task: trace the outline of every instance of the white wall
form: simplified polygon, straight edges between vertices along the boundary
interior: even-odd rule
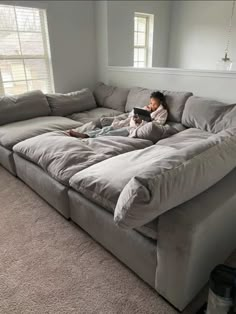
[[[107,5],[106,1],[96,1],[95,6],[95,16],[96,38],[96,80],[99,81],[107,81],[107,76],[108,56],[108,38],[107,29],[108,31],[107,24]]]
[[[166,66],[168,62],[168,40],[167,40],[169,33],[170,5],[170,1],[108,1],[107,4],[108,50],[108,61],[110,66],[133,66],[133,56],[134,34],[134,13],[137,12],[145,13],[154,15],[154,25],[153,48],[153,66],[160,66],[158,67]]]
[[[226,46],[229,21],[231,15],[232,1],[173,1],[172,9],[169,50],[169,61],[168,66],[174,68],[199,69],[216,69],[216,62],[224,56],[224,51]],[[230,55],[236,62],[236,8],[235,11],[232,32],[232,45],[230,51]]]
[[[116,67],[109,67],[107,70],[107,83],[116,86],[127,87],[138,86],[156,89],[163,89],[177,91],[189,91],[198,96],[214,98],[231,103],[236,103],[236,72],[197,71],[188,71],[177,69],[163,69],[159,68],[153,69],[140,69]]]
[[[236,73],[221,73],[212,71],[207,72],[201,71],[188,71],[161,69],[137,69],[125,67],[108,67],[107,48],[104,44],[107,39],[107,35],[102,27],[96,29],[99,33],[100,38],[97,44],[100,51],[100,61],[104,68],[97,72],[97,80],[100,81],[117,86],[129,87],[136,86],[158,89],[163,89],[181,91],[190,91],[199,96],[215,98],[229,102],[236,102]],[[99,25],[103,24],[105,28],[105,23],[98,18],[96,23]],[[107,7],[105,6],[100,8],[99,17],[101,17],[101,11]],[[98,12],[96,8],[96,16]],[[104,12],[105,16],[108,12]]]
[[[96,51],[94,15],[94,3],[91,1],[48,1],[48,23],[52,57],[55,85],[57,91],[65,92],[66,91],[72,91],[84,87],[94,87],[96,71],[95,65]]]
[[[66,92],[76,90],[85,87],[93,87],[96,80],[96,69],[95,64],[96,54],[95,31],[95,24],[94,7],[95,5],[93,1],[0,1],[0,3],[14,4],[24,6],[46,8],[47,12],[49,34],[55,87],[56,92]]]

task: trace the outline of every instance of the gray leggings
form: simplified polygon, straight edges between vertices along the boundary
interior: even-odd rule
[[[106,126],[101,129],[97,129],[90,131],[86,132],[87,135],[91,138],[95,138],[101,136],[121,136],[128,137],[129,135],[129,129],[128,127],[118,128],[120,129],[115,129],[111,126]]]

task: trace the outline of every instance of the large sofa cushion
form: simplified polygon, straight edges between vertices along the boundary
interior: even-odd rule
[[[232,109],[230,110],[226,113],[221,121],[219,121],[215,127],[215,131],[218,132],[222,130],[224,130],[230,128],[234,128],[232,127],[236,126],[236,105],[231,105]]]
[[[99,106],[108,108],[123,112],[125,111],[125,107],[127,98],[129,92],[129,88],[123,88],[105,85],[104,83],[98,83],[94,91],[94,96],[98,105]]]
[[[48,132],[56,130],[64,130],[81,126],[81,123],[72,120],[64,117],[55,117],[49,116],[47,117],[40,117],[23,121],[16,122],[2,126],[0,128],[0,144],[6,148],[10,149],[16,144],[26,139]]]
[[[150,98],[151,93],[155,91],[154,90],[145,88],[138,87],[134,87],[132,88],[131,88],[127,98],[127,100],[125,108],[125,112],[130,112],[132,111],[134,107],[143,107],[149,104]]]
[[[59,116],[66,116],[74,113],[92,109],[96,107],[96,103],[92,93],[88,88],[86,88],[79,91],[77,91],[65,94],[58,94],[60,93],[52,94],[47,94],[46,96],[50,106],[51,107],[52,115]]]
[[[191,92],[180,92],[164,90],[163,92],[165,96],[168,110],[168,120],[174,122],[181,122],[181,120],[184,109],[187,99],[193,95]]]
[[[82,112],[78,113],[75,113],[67,117],[79,122],[80,122],[84,124],[92,121],[93,122],[94,122],[98,125],[96,126],[101,126],[100,121],[101,118],[106,117],[114,117],[119,115],[123,113],[122,112],[112,109],[101,107],[97,107],[97,108]]]
[[[207,139],[202,139],[192,145],[179,149],[172,147],[159,145],[155,145],[139,151],[135,151],[109,159],[82,171],[71,178],[70,183],[71,186],[86,197],[105,208],[115,208],[115,220],[118,225],[129,228],[136,228],[151,221],[166,211],[190,199],[204,191],[220,180],[236,166],[236,128],[226,130],[211,136]]]
[[[211,135],[212,137],[212,133],[211,133],[194,128],[189,128],[172,136],[168,138],[162,139],[158,141],[157,145],[160,145],[172,147],[177,149],[181,149],[194,144],[200,141],[201,140],[208,139]]]
[[[179,123],[172,123],[164,125],[161,125],[156,122],[149,122],[140,127],[139,127],[132,132],[130,136],[136,138],[142,139],[146,139],[152,141],[154,144],[160,140],[165,138],[169,138],[171,136],[181,131],[185,130],[185,128]]]
[[[186,127],[195,128],[211,132],[216,133],[220,131],[224,128],[222,124],[222,120],[228,121],[224,119],[226,115],[230,113],[236,106],[236,105],[230,105],[213,99],[193,96],[187,100],[183,114],[182,119],[182,124],[186,126]]]
[[[131,151],[145,148],[153,144],[150,141],[118,136],[108,136],[93,138],[82,140],[69,136],[63,131],[59,131],[55,132],[52,132],[33,137],[19,143],[13,147],[14,152],[38,165],[42,168],[58,181],[68,186],[71,177],[78,172],[104,160]]]
[[[29,119],[40,116],[46,116],[50,114],[50,108],[46,98],[44,94],[40,91],[33,91],[22,94],[14,96],[6,96],[0,97],[0,125],[2,125],[18,121]]]
[[[146,163],[149,163],[154,160],[158,160],[170,152],[176,150],[172,148],[161,146],[157,148],[156,146],[152,146],[139,151],[134,151],[115,157],[92,166],[74,175],[70,180],[70,185],[77,191],[82,194],[87,198],[108,210],[114,212],[119,196],[125,186],[135,173],[139,173]]]
[[[181,122],[182,115],[186,101],[193,94],[189,92],[179,92],[163,90],[158,90],[161,92],[165,95],[168,112],[168,121],[177,122]],[[142,107],[146,106],[149,102],[151,93],[155,91],[152,89],[143,88],[139,87],[132,87],[128,95],[125,110],[126,112],[130,112],[135,107]]]
[[[236,128],[220,132],[219,135],[213,135],[202,143],[196,144],[169,154],[158,163],[151,163],[145,167],[140,175],[135,175],[129,182],[122,191],[120,195],[116,206],[114,218],[115,222],[120,226],[126,228],[134,228],[142,225],[152,220],[167,211],[187,201],[206,190],[219,181],[226,175],[236,167]]]

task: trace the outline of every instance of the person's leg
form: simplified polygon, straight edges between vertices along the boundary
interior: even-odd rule
[[[93,138],[103,136],[121,136],[128,137],[129,135],[129,129],[128,127],[124,127],[119,129],[115,129],[111,126],[108,126],[101,129],[97,129],[84,133],[80,133],[76,131],[70,130],[69,133],[70,136],[80,138]]]
[[[86,134],[75,131],[71,129],[72,130],[68,130],[70,131],[68,132],[71,137],[82,138],[88,138],[90,137]]]
[[[111,128],[110,130],[108,129],[101,135],[97,135],[100,136],[119,136],[128,137],[129,135],[129,128],[127,127],[122,127],[124,128],[117,129]]]
[[[109,129],[112,127],[106,127],[102,129],[98,129],[98,128],[94,130],[88,131],[85,133],[81,133],[77,131],[72,130],[68,130],[70,131],[68,132],[70,136],[78,138],[92,138],[96,137],[100,135],[102,135],[107,132],[107,128]]]

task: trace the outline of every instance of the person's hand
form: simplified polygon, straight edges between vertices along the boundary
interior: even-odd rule
[[[133,118],[134,122],[137,124],[141,124],[142,123],[142,119],[139,119],[141,118],[137,115],[136,114]]]

